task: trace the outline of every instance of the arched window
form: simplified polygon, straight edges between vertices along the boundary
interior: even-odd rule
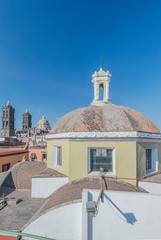
[[[99,100],[102,101],[103,99],[104,92],[104,88],[103,84],[100,84],[99,89]]]

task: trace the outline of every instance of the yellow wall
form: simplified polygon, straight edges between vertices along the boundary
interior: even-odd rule
[[[47,166],[65,174],[68,175],[70,181],[81,178],[91,176],[93,175],[89,174],[88,173],[88,166],[87,162],[88,150],[89,147],[104,147],[115,148],[116,160],[116,173],[117,177],[137,178],[136,177],[136,142],[80,142],[62,142],[60,141],[56,142],[52,141],[54,142],[48,142],[48,152],[47,156],[48,160],[47,161]],[[52,166],[52,146],[61,146],[62,148],[62,168],[61,170],[56,168]],[[136,181],[132,180],[128,180],[126,181],[135,185]]]
[[[67,175],[68,177],[69,175],[69,154],[70,146],[70,142],[47,142],[47,167],[55,169],[60,172]],[[62,168],[60,169],[58,169],[52,166],[52,146],[58,146],[62,147]]]

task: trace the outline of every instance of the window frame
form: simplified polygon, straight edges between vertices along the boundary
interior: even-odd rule
[[[37,157],[36,152],[30,152],[30,161],[37,161]],[[31,157],[32,154],[35,154],[35,158],[33,160]]]
[[[52,148],[52,166],[58,168],[58,169],[62,169],[62,150],[62,146],[53,145]],[[58,163],[58,148],[60,148],[61,150],[61,155],[60,153],[61,159],[61,165],[59,164]],[[53,156],[54,150],[55,148],[55,156]]]
[[[152,170],[152,149],[146,149],[146,171],[150,170],[151,168]],[[150,151],[150,155],[149,153]]]
[[[47,162],[47,152],[41,152],[41,162]],[[43,157],[44,153],[46,156],[46,161],[43,161]]]
[[[8,163],[5,163],[7,164],[2,164],[2,172],[5,172],[9,170],[10,169],[10,165],[12,164]],[[7,166],[7,170],[6,168]]]
[[[154,172],[157,172],[158,170],[158,161],[159,157],[158,152],[158,148],[146,148],[145,151],[145,165],[146,175],[150,174]],[[147,154],[147,150],[151,150],[151,168],[146,169],[148,168],[146,168],[147,166],[147,156],[146,158]]]
[[[89,150],[94,149],[107,149],[112,150],[112,165],[113,171],[111,172],[105,172],[105,175],[112,176],[114,176],[116,172],[116,148],[112,147],[88,147],[88,151],[86,152],[88,152],[87,161],[87,173],[90,175],[98,175],[101,173],[98,171],[91,171],[91,151]]]

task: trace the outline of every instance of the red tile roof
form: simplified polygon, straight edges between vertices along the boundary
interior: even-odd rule
[[[83,108],[77,109],[65,115],[56,123],[50,133],[80,132],[115,132],[134,131],[138,131],[154,133],[160,133],[159,129],[155,125],[152,121],[141,113],[132,109],[127,107],[117,106],[110,103],[102,106],[91,106]]]

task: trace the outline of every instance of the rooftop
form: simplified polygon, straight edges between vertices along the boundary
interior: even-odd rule
[[[32,177],[35,178],[39,178],[54,177],[68,177],[64,174],[60,173],[55,170],[48,168],[47,168],[43,170],[37,174]]]
[[[48,200],[43,207],[39,213],[39,215],[44,214],[44,213],[52,208],[62,204],[66,204],[72,201],[81,201],[82,197],[82,193],[83,189],[96,189],[100,190],[100,179],[97,177],[91,177],[89,178],[85,178],[73,181],[64,185],[55,192],[50,196],[49,196]],[[137,192],[145,192],[143,189],[135,187],[135,186],[125,182],[111,178],[106,178],[104,182],[103,189],[106,190],[118,191]]]
[[[46,168],[46,163],[42,162],[27,161],[25,162],[21,162],[17,164],[13,167],[11,171],[3,183],[2,187],[7,187],[17,189],[31,189],[31,180],[34,175],[40,172]]]
[[[77,109],[63,116],[54,126],[50,132],[55,134],[59,133],[76,132],[129,132],[136,131],[152,133],[160,133],[159,129],[155,125],[152,121],[141,113],[137,111],[127,107],[119,106],[113,104],[109,103],[102,106],[91,106],[83,108]]]
[[[143,178],[145,179],[141,180],[141,181],[145,182],[160,183],[161,183],[161,172],[157,173],[159,172],[155,173],[153,173]]]
[[[3,230],[20,230],[32,217],[43,204],[44,204],[45,200],[41,199],[31,198],[31,191],[29,190],[15,190],[8,188],[2,187],[4,188],[0,188],[0,196],[1,198],[3,193],[4,193],[8,202],[9,201],[16,199],[21,199],[22,201],[16,205],[17,204],[9,204],[2,209],[0,211],[0,228]]]
[[[0,156],[2,156],[10,154],[23,153],[29,151],[24,149],[24,148],[8,147],[10,148],[0,148]]]

